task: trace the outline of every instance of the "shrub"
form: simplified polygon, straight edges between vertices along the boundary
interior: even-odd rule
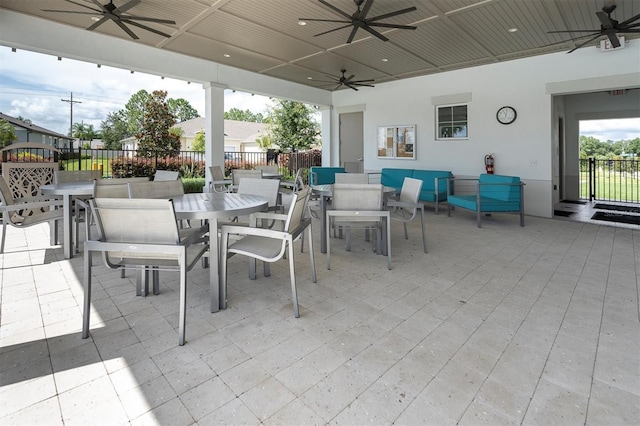
[[[201,193],[205,184],[205,178],[183,178],[182,181],[185,193]]]

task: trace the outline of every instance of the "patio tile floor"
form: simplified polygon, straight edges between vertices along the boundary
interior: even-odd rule
[[[427,212],[429,254],[422,253],[419,224],[410,225],[410,240],[404,240],[401,224],[392,225],[392,271],[387,270],[385,257],[375,255],[359,233],[354,235],[351,252],[345,252],[339,240],[332,240],[332,270],[326,270],[326,256],[319,254],[319,225],[314,221],[318,283],[311,283],[308,252],[296,257],[301,318],[293,318],[287,261],[272,265],[272,276],[248,280],[246,262],[238,256],[229,260],[229,308],[212,315],[208,310],[208,271],[197,266],[189,275],[187,345],[177,346],[177,274],[161,273],[161,295],[136,298],[133,272],[123,279],[95,258],[91,338],[80,338],[82,307],[82,255],[66,261],[60,246],[49,246],[49,227],[40,225],[22,230],[8,227],[6,254],[0,256],[0,425],[48,424],[280,425],[317,424],[345,425],[508,424],[637,424],[640,417],[640,327],[638,297],[640,269],[640,229],[527,216],[525,228],[518,227],[518,216],[498,215],[483,220],[483,229],[477,229],[474,215],[456,212],[452,218]]]

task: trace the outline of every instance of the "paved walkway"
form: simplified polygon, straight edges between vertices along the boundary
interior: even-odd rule
[[[337,425],[513,424],[614,425],[638,424],[640,417],[640,328],[638,298],[640,267],[640,230],[527,216],[525,228],[519,228],[517,215],[493,215],[478,230],[472,213],[455,212],[452,218],[427,213],[429,254],[422,253],[418,223],[411,226],[410,241],[404,240],[400,224],[393,227],[393,270],[387,270],[385,257],[375,255],[357,232],[353,237],[353,250],[345,253],[340,240],[332,239],[332,270],[326,270],[326,258],[317,251],[318,284],[311,283],[308,253],[296,257],[301,318],[293,316],[286,260],[272,267],[272,277],[248,281],[246,263],[240,256],[230,259],[229,309],[213,314],[208,312],[208,272],[198,267],[189,275],[187,345],[177,346],[177,274],[161,273],[161,295],[136,298],[132,272],[124,280],[96,260],[91,339],[81,339],[82,256],[64,261],[61,246],[50,247],[47,225],[8,231],[6,254],[0,256],[1,299],[0,336],[0,425],[34,424],[159,424],[176,426],[196,424]]]

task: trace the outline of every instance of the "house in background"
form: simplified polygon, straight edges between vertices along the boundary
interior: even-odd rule
[[[249,122],[230,120],[224,120],[224,152],[260,152],[261,150],[256,141],[257,138],[266,134],[266,125],[262,123]],[[189,120],[179,123],[174,126],[181,129],[183,133],[180,139],[181,151],[193,151],[192,146],[198,133],[205,127],[205,117],[199,117],[194,119]],[[135,137],[130,137],[122,140],[123,150],[133,150],[137,149],[137,141]]]
[[[262,151],[256,142],[257,138],[266,134],[266,125],[263,123],[250,122],[231,120],[224,120],[224,152],[257,152]],[[181,137],[181,150],[186,151],[191,151],[193,143],[197,134],[205,128],[205,117],[199,117],[194,119],[189,120],[179,123],[174,126],[182,129],[183,133]]]
[[[2,119],[14,126],[18,140],[13,142],[36,142],[46,144],[58,148],[68,148],[73,138],[49,130],[39,126],[35,125],[29,121],[25,121],[0,113],[0,119]]]

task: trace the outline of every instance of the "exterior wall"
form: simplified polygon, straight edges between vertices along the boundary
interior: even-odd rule
[[[617,51],[602,53],[597,48],[582,48],[570,54],[559,53],[431,75],[376,85],[375,89],[358,91],[344,90],[334,92],[334,108],[331,119],[337,122],[337,113],[357,104],[364,113],[364,169],[377,170],[386,167],[450,170],[457,176],[476,176],[484,171],[483,157],[491,152],[495,157],[495,174],[520,176],[527,185],[525,189],[526,214],[552,218],[554,199],[554,169],[557,176],[557,122],[563,111],[553,101],[553,96],[601,90],[635,87],[640,87],[640,42],[636,41]],[[439,141],[435,139],[435,105],[444,100],[457,97],[471,99],[468,103],[469,137],[465,140]],[[377,126],[416,124],[416,160],[377,158],[376,139]],[[503,105],[513,106],[517,111],[517,119],[512,125],[502,125],[496,121],[496,111]],[[331,126],[331,146],[338,146],[338,126]],[[606,59],[606,66],[594,66]],[[572,85],[575,80],[581,84]]]

